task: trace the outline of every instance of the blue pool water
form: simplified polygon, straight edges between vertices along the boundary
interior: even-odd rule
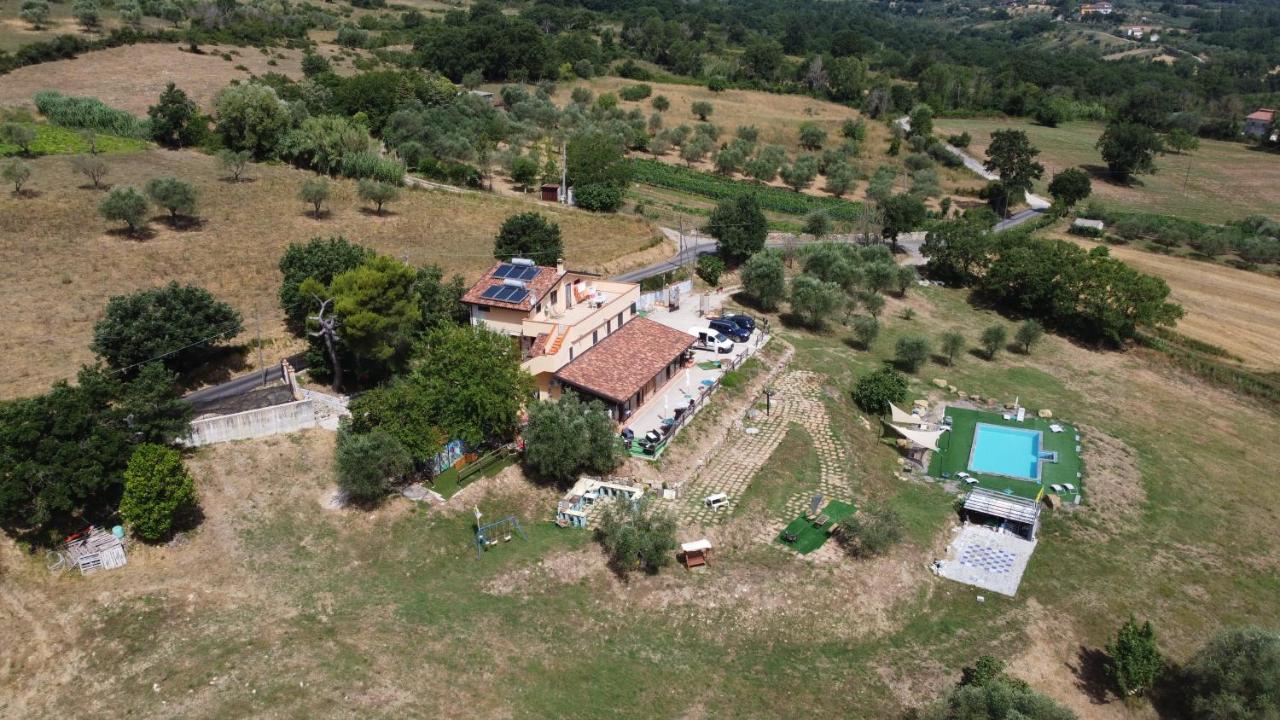
[[[1039,481],[1039,454],[1042,434],[1038,431],[978,423],[975,429],[969,465],[969,471],[1014,477],[1032,481]]]

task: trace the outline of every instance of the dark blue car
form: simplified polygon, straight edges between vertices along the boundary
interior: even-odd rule
[[[746,315],[736,314],[724,316],[720,319],[734,323],[743,329],[749,334],[756,329],[756,324],[754,319]]]
[[[736,342],[746,342],[749,338],[751,333],[737,324],[728,320],[721,318],[711,320],[708,324],[710,328],[723,334]]]

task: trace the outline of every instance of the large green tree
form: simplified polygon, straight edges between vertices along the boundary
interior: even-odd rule
[[[375,254],[372,250],[351,242],[340,236],[326,238],[316,237],[305,243],[294,242],[289,244],[279,262],[279,268],[283,278],[279,294],[280,305],[291,328],[297,333],[303,332],[306,317],[312,310],[311,300],[300,295],[299,288],[303,281],[313,278],[326,288],[335,277],[360,266]]]
[[[569,483],[582,473],[601,475],[611,472],[622,460],[621,446],[613,421],[600,401],[582,402],[575,393],[567,392],[556,402],[540,401],[528,406],[529,422],[521,434],[526,444],[523,456],[524,465],[536,476],[558,483]]]
[[[1113,121],[1109,123],[1097,142],[1096,146],[1114,179],[1119,182],[1129,182],[1132,176],[1138,174],[1150,174],[1156,172],[1155,156],[1163,151],[1163,144],[1158,134],[1146,125]]]
[[[266,85],[255,83],[244,83],[225,87],[215,98],[217,130],[227,148],[251,152],[255,158],[262,159],[273,155],[291,124],[291,117],[287,104],[281,100],[274,89]]]
[[[393,482],[412,468],[412,462],[404,447],[393,435],[378,429],[365,433],[355,433],[343,428],[339,430],[335,453],[335,468],[339,486],[349,502],[364,506],[374,506],[387,495]]]
[[[828,318],[838,312],[845,296],[840,286],[832,282],[827,282],[806,274],[795,276],[791,283],[790,304],[793,313],[799,316],[806,325],[819,330],[824,327]]]
[[[439,425],[450,438],[475,446],[487,441],[509,441],[517,431],[519,411],[532,391],[532,379],[520,366],[522,358],[518,347],[508,336],[473,326],[442,326],[429,333],[422,344],[423,350],[415,362],[411,379],[421,384]]]
[[[494,257],[500,260],[508,261],[515,257],[531,259],[541,265],[553,265],[563,257],[563,242],[559,225],[549,221],[539,212],[525,212],[508,217],[503,223],[494,241]]]
[[[185,433],[191,409],[176,396],[172,376],[157,364],[151,364],[133,382],[123,382],[118,374],[94,367],[82,368],[74,385],[61,381],[43,395],[0,403],[0,524],[7,532],[50,541],[56,532],[78,529],[87,521],[105,521],[115,509],[124,470],[136,442],[168,442]]]
[[[767,235],[767,221],[756,197],[752,194],[744,194],[719,203],[712,213],[704,230],[718,241],[718,254],[731,266],[739,265],[763,249]]]
[[[351,433],[362,434],[378,431],[384,432],[395,438],[415,463],[424,464],[439,453],[448,439],[435,420],[435,413],[424,385],[411,377],[398,377],[383,385],[357,395],[350,402],[351,417],[346,426]]]
[[[999,177],[1005,201],[1001,211],[1007,213],[1008,209],[1008,198],[1019,197],[1032,188],[1033,182],[1043,176],[1044,166],[1033,159],[1039,154],[1039,150],[1032,146],[1025,131],[1008,129],[994,131],[991,136],[992,140],[987,150],[987,160],[984,166],[988,171],[996,173]]]
[[[625,189],[630,180],[630,171],[624,156],[624,145],[617,135],[597,129],[581,131],[571,137],[567,145],[566,169],[569,183],[574,187],[578,204],[589,210],[611,211],[616,210],[621,201],[621,191]],[[606,195],[609,199],[602,204],[594,200],[605,199]]]
[[[882,234],[892,243],[895,253],[897,250],[897,240],[900,234],[913,231],[926,219],[927,211],[921,199],[911,194],[903,194],[890,197],[881,203],[882,225]]]
[[[1187,664],[1181,678],[1188,716],[1208,720],[1259,720],[1280,717],[1280,634],[1274,631],[1255,629],[1237,629],[1223,632],[1209,641]]]
[[[756,304],[762,310],[771,311],[776,309],[779,303],[786,296],[785,273],[781,256],[774,252],[758,252],[743,264],[740,275],[742,280],[744,291]]]
[[[906,399],[907,385],[907,378],[891,367],[886,365],[880,369],[864,375],[858,379],[852,392],[853,401],[865,412],[876,415],[882,415],[889,412],[889,404],[901,402]]]
[[[153,359],[178,372],[195,368],[216,352],[216,345],[239,334],[243,328],[241,314],[203,288],[172,282],[166,286],[110,298],[102,319],[95,324],[91,347],[110,367],[129,373],[135,372],[139,364]]]
[[[144,443],[135,447],[123,475],[123,492],[119,509],[122,518],[133,534],[146,541],[158,541],[169,535],[175,522],[196,507],[197,498],[193,479],[183,466],[181,455],[177,451],[162,445]]]
[[[175,83],[169,82],[158,98],[157,104],[149,107],[148,114],[150,120],[149,125],[152,139],[165,147],[175,148],[198,144],[203,137],[206,127],[206,120],[201,115],[195,102],[189,98],[184,91],[176,87]]]
[[[333,308],[342,326],[341,335],[343,344],[353,352],[357,362],[357,373],[370,372],[377,373],[398,368],[404,361],[421,319],[421,310],[414,292],[417,271],[397,259],[376,255],[358,267],[335,277],[329,288],[329,294],[333,299]]]
[[[1054,175],[1049,184],[1048,191],[1055,201],[1068,208],[1072,207],[1089,196],[1092,190],[1092,184],[1089,175],[1082,169],[1073,167],[1065,169]]]
[[[920,251],[928,259],[927,270],[931,277],[953,284],[967,285],[973,282],[989,261],[989,254],[992,246],[991,225],[986,218],[974,217],[964,217],[933,224]]]
[[[177,225],[179,215],[188,216],[195,213],[197,199],[197,191],[192,184],[174,177],[162,177],[149,180],[145,187],[146,192],[153,202],[162,207],[170,213],[170,225]]]

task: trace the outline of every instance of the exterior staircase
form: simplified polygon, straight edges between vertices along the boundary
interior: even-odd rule
[[[554,339],[547,348],[546,353],[548,355],[554,355],[559,352],[568,334],[568,328],[561,329],[558,324],[551,334],[555,335],[558,330],[559,334],[554,337]]]

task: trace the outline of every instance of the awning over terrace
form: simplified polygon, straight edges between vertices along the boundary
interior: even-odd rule
[[[925,422],[925,420],[919,416],[905,412],[891,403],[889,405],[891,412],[891,421],[895,424],[913,424],[917,425]]]
[[[902,427],[891,423],[889,427],[913,443],[921,447],[934,451],[938,451],[937,443],[944,430],[939,430],[925,431]]]
[[[1039,504],[1034,500],[995,492],[981,488],[975,488],[967,495],[963,509],[1034,526],[1039,512]]]

